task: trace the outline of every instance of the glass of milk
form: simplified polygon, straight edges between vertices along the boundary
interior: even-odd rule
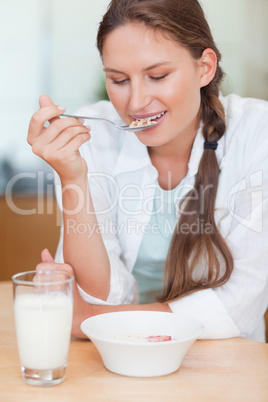
[[[14,293],[14,305],[16,332],[22,375],[25,382],[31,385],[49,386],[59,384],[64,380],[67,363],[71,332],[73,304],[73,284],[74,280],[73,276],[65,272],[59,271],[30,271],[16,274],[12,277]]]

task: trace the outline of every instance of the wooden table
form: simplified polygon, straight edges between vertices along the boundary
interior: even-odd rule
[[[268,344],[261,343],[237,338],[227,340],[205,341],[196,341],[187,354],[180,369],[176,372],[167,376],[152,378],[136,378],[124,377],[110,372],[104,368],[102,361],[95,347],[91,342],[75,339],[71,341],[66,378],[64,382],[54,387],[35,387],[25,384],[21,377],[15,334],[12,299],[12,286],[10,282],[0,282],[0,402],[7,402],[55,402],[90,402],[109,401],[118,402],[178,402],[202,402],[233,401],[268,402]]]

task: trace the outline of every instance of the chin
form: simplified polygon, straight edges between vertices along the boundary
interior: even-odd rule
[[[140,134],[136,134],[137,137],[139,141],[143,144],[148,147],[155,147],[165,145],[163,144],[167,143],[162,140],[155,138],[150,138],[147,134],[147,138],[146,136],[141,134],[141,132],[138,133]]]

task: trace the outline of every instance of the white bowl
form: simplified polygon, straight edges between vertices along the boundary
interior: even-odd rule
[[[165,375],[178,370],[186,353],[195,340],[200,337],[204,329],[202,324],[198,321],[190,317],[171,313],[143,311],[127,311],[102,314],[86,319],[81,325],[81,329],[96,346],[102,358],[104,364],[107,369],[118,374],[129,376],[142,377],[149,377]],[[165,335],[173,337],[171,341],[161,342],[149,342],[145,339],[140,342],[127,337],[141,334],[146,336],[154,336]],[[124,339],[115,339],[120,337]]]

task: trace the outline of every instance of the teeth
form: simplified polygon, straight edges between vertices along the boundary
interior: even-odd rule
[[[149,121],[157,119],[161,117],[166,113],[164,112],[161,113],[157,115],[153,116],[152,116],[148,118],[143,119],[146,121]]]

